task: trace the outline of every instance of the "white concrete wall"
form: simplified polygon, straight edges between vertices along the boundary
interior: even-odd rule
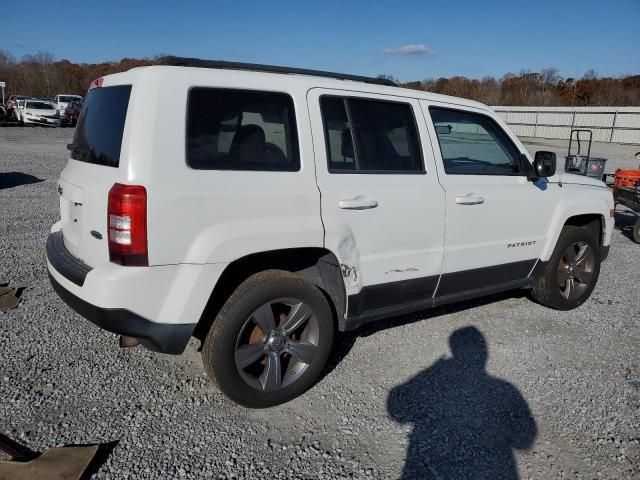
[[[533,107],[493,106],[492,108],[496,111],[518,136],[549,138],[568,139],[572,128],[581,128],[593,130],[593,141],[640,144],[640,107]]]

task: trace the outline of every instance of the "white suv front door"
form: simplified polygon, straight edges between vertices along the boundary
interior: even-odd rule
[[[347,287],[349,317],[431,299],[437,285],[442,264],[445,214],[444,191],[437,180],[433,152],[418,101],[400,97],[365,94],[335,90],[311,89],[307,95],[313,135],[317,181],[321,194],[321,213],[325,231],[325,246],[337,255]]]
[[[521,281],[528,276],[540,255],[550,216],[551,197],[558,186],[549,186],[544,178],[532,183],[525,175],[520,156],[525,151],[515,137],[510,136],[491,113],[478,109],[442,103],[421,101],[435,149],[439,179],[446,191],[446,228],[443,273],[437,293],[438,297],[476,289],[489,289],[500,284]]]

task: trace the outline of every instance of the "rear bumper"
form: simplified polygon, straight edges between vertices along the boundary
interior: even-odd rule
[[[103,329],[116,334],[129,336],[137,338],[143,346],[151,350],[169,354],[182,354],[193,332],[195,325],[191,324],[159,324],[148,320],[126,309],[110,309],[98,307],[87,302],[69,292],[49,274],[49,278],[54,290],[66,304],[83,317]]]
[[[152,350],[165,353],[178,354],[183,351],[201,316],[215,284],[224,267],[223,264],[194,265],[190,264],[167,265],[151,267],[124,267],[108,262],[90,268],[67,250],[61,232],[53,231],[47,241],[47,264],[50,279],[54,289],[67,304],[86,319],[106,330],[118,334],[138,338],[143,345]]]

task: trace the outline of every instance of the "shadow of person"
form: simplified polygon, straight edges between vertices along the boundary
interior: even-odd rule
[[[491,376],[485,369],[488,353],[485,337],[474,327],[465,327],[454,332],[449,339],[452,357],[439,359],[433,365],[390,392],[387,405],[389,413],[396,422],[413,424],[402,479],[518,479],[518,472],[514,451],[531,448],[537,434],[537,428],[527,403],[516,387],[505,381]]]

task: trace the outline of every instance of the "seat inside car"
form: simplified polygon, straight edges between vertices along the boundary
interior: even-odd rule
[[[266,143],[264,130],[259,125],[250,124],[241,126],[237,130],[232,141],[229,152],[231,159],[238,162],[260,162],[264,161]]]

